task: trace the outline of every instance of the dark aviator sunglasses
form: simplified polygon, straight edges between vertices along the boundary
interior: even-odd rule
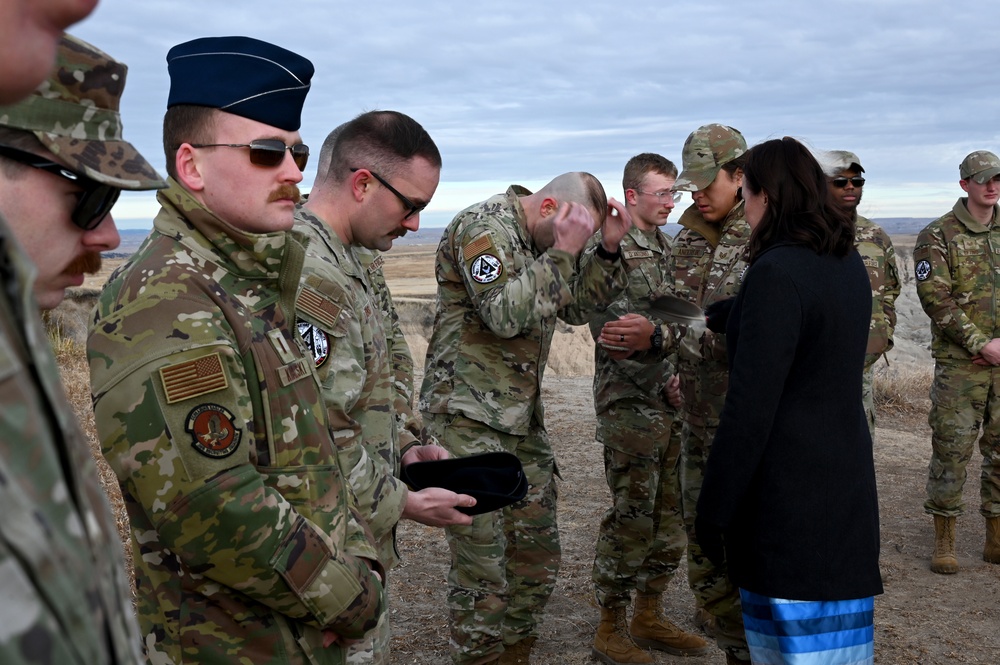
[[[849,178],[845,177],[836,177],[831,180],[832,185],[837,188],[842,188],[846,187],[849,181],[856,189],[862,187],[866,181],[864,177],[858,176]]]
[[[72,223],[83,230],[90,230],[96,228],[110,212],[121,192],[121,188],[99,183],[64,166],[36,154],[6,145],[0,145],[0,156],[4,157],[33,168],[48,172],[71,182],[83,190],[76,194],[77,202],[71,214]]]
[[[304,171],[309,157],[309,149],[307,145],[300,143],[288,146],[283,141],[276,139],[258,139],[246,144],[228,144],[224,143],[210,144],[189,144],[194,148],[211,148],[215,147],[248,148],[250,163],[266,167],[278,167],[284,159],[286,150],[290,153],[294,162],[300,171]]]

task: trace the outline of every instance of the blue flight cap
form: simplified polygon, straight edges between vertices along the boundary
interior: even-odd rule
[[[174,46],[167,54],[170,88],[167,106],[192,105],[211,107],[288,131],[297,131],[301,125],[301,112],[315,67],[308,59],[278,46],[252,38],[235,36],[200,38]]]

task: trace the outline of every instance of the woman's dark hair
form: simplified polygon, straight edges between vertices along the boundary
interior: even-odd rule
[[[846,255],[854,245],[855,225],[853,215],[828,204],[827,179],[820,166],[807,148],[790,136],[757,144],[746,153],[743,177],[743,188],[756,195],[764,192],[768,201],[761,220],[751,236],[748,247],[751,262],[765,250],[777,243],[782,242],[809,247],[818,254]]]

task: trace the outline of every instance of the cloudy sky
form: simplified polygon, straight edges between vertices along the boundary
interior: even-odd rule
[[[162,171],[160,128],[169,86],[164,55],[175,44],[203,36],[246,35],[270,41],[310,58],[317,70],[304,110],[302,136],[316,153],[328,131],[361,111],[390,108],[410,114],[427,128],[443,154],[442,185],[422,220],[425,227],[444,226],[455,212],[517,182],[532,189],[565,171],[586,170],[598,175],[612,196],[621,198],[621,169],[629,157],[642,151],[658,152],[678,163],[685,136],[702,124],[718,122],[739,128],[750,144],[789,134],[820,148],[853,150],[862,158],[868,180],[861,212],[870,217],[935,217],[949,210],[958,196],[958,163],[976,148],[1000,151],[1000,48],[994,11],[984,4],[913,0],[755,0],[692,0],[611,2],[568,0],[446,0],[374,0],[358,4],[331,0],[102,0],[91,17],[70,30],[130,66],[122,110],[126,137]],[[121,227],[148,228],[157,207],[150,194],[124,196],[114,212]],[[307,190],[316,172],[310,165],[302,184]]]

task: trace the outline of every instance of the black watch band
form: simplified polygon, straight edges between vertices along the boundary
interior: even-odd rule
[[[601,243],[598,243],[595,252],[598,257],[604,260],[611,262],[617,261],[621,255],[620,249],[616,248],[615,252],[608,252]]]
[[[663,341],[663,334],[662,327],[654,324],[654,330],[650,337],[650,342],[652,350],[659,351],[662,349]]]

